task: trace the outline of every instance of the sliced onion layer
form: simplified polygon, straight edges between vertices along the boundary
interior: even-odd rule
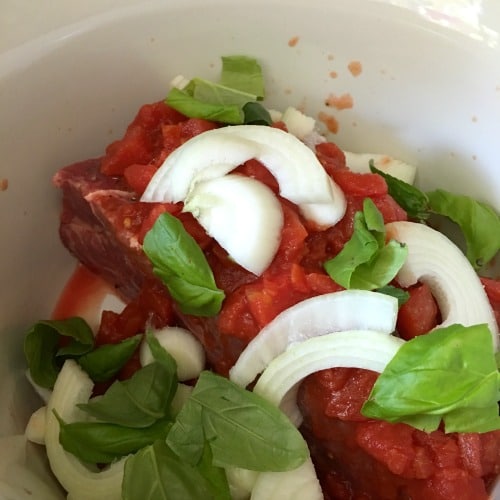
[[[460,324],[467,326],[486,323],[490,329],[495,349],[498,349],[498,328],[493,311],[479,277],[461,250],[450,240],[440,232],[420,223],[406,222],[394,222],[386,225],[387,237],[408,245],[408,257],[396,278],[401,286],[407,287],[419,282],[427,284],[438,304],[443,322],[438,327],[444,327],[453,324]]]
[[[301,466],[296,469],[284,472],[264,472],[259,474],[252,490],[251,500],[322,500],[324,496],[311,459],[309,457]]]
[[[92,469],[83,464],[73,455],[65,451],[59,441],[60,425],[54,413],[54,409],[65,422],[71,422],[85,419],[84,413],[76,406],[81,403],[87,403],[91,395],[93,387],[93,382],[74,360],[66,360],[55,383],[52,395],[47,406],[45,442],[47,454],[52,471],[72,500],[92,500],[98,498],[110,500],[120,500],[124,466],[126,457],[112,464],[107,468],[100,471],[96,467]]]
[[[400,339],[382,332],[363,330],[354,330],[334,333],[308,339],[301,344],[293,346],[274,359],[263,372],[255,386],[254,391],[273,404],[280,407],[295,425],[299,426],[302,420],[302,416],[296,404],[297,389],[300,381],[312,373],[329,368],[340,367],[355,367],[378,372],[382,372],[387,364],[394,356],[404,342]]]
[[[281,196],[298,205],[304,216],[322,226],[334,225],[344,215],[346,207],[345,197],[342,191],[330,178],[313,152],[295,136],[273,127],[254,125],[241,125],[224,127],[202,133],[189,140],[170,154],[151,180],[142,197],[142,201],[153,202],[177,202],[185,200],[194,182],[222,176],[247,161],[254,158],[262,162],[278,181]]]
[[[256,378],[274,358],[283,352],[292,344],[301,342],[309,338],[335,332],[346,330],[371,330],[383,332],[388,335],[394,331],[397,318],[398,306],[397,300],[393,297],[372,291],[354,290],[345,290],[314,297],[303,301],[285,310],[266,326],[248,345],[230,371],[230,379],[239,385],[245,387]]]
[[[240,266],[259,276],[271,263],[279,247],[283,222],[283,215],[280,203],[270,188],[255,179],[235,174],[229,174],[222,177],[195,183],[192,187],[185,202],[184,211],[191,212],[208,234],[218,242]]]

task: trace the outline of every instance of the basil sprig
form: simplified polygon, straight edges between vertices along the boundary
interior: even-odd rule
[[[222,70],[219,83],[212,82],[201,78],[194,78],[182,89],[172,88],[166,99],[166,103],[186,116],[196,118],[202,118],[231,125],[260,123],[268,125],[272,123],[271,117],[267,111],[259,102],[264,96],[264,82],[261,67],[254,58],[243,56],[228,56],[222,58]]]
[[[151,426],[158,420],[167,417],[171,402],[177,389],[177,368],[175,360],[160,346],[158,340],[151,333],[147,333],[146,338],[152,352],[155,361],[143,367],[132,375],[132,377],[124,381],[115,381],[101,398],[79,405],[79,408],[102,422],[134,428],[145,428]]]
[[[457,323],[448,327],[437,329],[425,335],[417,337],[403,344],[378,378],[368,399],[363,406],[361,413],[366,417],[382,419],[392,422],[404,422],[417,428],[430,432],[437,429],[443,419],[446,432],[486,432],[500,428],[500,418],[498,412],[498,400],[500,389],[500,375],[498,371],[490,331],[486,324],[477,325],[466,327]]]
[[[153,271],[165,284],[173,298],[178,304],[183,313],[201,316],[213,316],[219,312],[225,293],[217,287],[213,274],[202,250],[178,219],[168,213],[164,213],[159,216],[152,228],[144,238],[143,249],[153,265]]]
[[[100,382],[108,380],[115,376],[130,358],[140,342],[141,336],[136,336],[115,344],[110,344],[95,348],[93,332],[85,320],[79,317],[74,317],[63,320],[41,320],[34,324],[25,336],[24,345],[24,351],[31,377],[36,384],[45,388],[52,389],[58,374],[65,360],[71,358],[76,360],[95,382]]]
[[[406,210],[409,217],[416,220],[425,221],[433,214],[437,214],[447,217],[458,225],[464,235],[466,246],[466,256],[475,269],[479,269],[488,263],[500,250],[500,217],[491,206],[464,195],[459,195],[440,189],[425,193],[405,182],[377,169],[371,160],[370,165],[371,171],[384,177],[387,183],[389,193],[402,208]]]
[[[94,340],[92,330],[82,318],[76,317],[63,320],[41,320],[34,324],[25,336],[24,345],[24,352],[28,365],[31,377],[35,383],[44,388],[52,389],[56,379],[65,359],[72,357],[74,358],[87,353],[93,348]],[[61,339],[65,339],[66,343],[62,348]]]
[[[382,216],[371,199],[367,197],[363,203],[363,211],[356,212],[354,219],[354,230],[351,238],[337,255],[324,263],[324,268],[331,278],[346,289],[353,288],[367,290],[374,290],[384,287],[394,278],[406,259],[407,252],[406,246],[394,240],[385,243],[385,228]]]
[[[244,467],[262,471],[281,471],[296,468],[310,455],[307,446],[301,435],[281,411],[260,397],[211,372],[202,372],[188,400],[174,419],[172,400],[177,388],[176,363],[151,333],[147,333],[146,338],[154,359],[153,363],[138,370],[132,378],[124,382],[115,382],[102,397],[79,407],[99,420],[65,423],[58,417],[60,425],[60,442],[65,449],[87,463],[108,463],[127,455],[122,488],[122,499],[134,500],[166,498],[182,498],[230,500],[229,488],[224,469],[225,465]]]

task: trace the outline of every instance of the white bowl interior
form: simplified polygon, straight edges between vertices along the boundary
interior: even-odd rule
[[[163,98],[174,75],[217,77],[220,55],[240,53],[257,57],[263,64],[268,90],[267,103],[272,107],[299,106],[314,116],[321,110],[335,116],[341,128],[333,138],[345,150],[388,153],[419,165],[418,183],[425,188],[442,187],[468,193],[491,203],[500,211],[500,181],[497,164],[500,151],[497,136],[500,125],[500,75],[499,50],[482,41],[432,23],[413,12],[384,3],[369,1],[289,1],[286,7],[279,0],[238,3],[218,0],[209,4],[201,0],[179,1],[146,3],[105,14],[62,29],[0,55],[0,149],[2,153],[0,179],[8,179],[8,188],[0,193],[0,230],[1,238],[0,335],[0,390],[3,400],[0,411],[0,437],[22,432],[29,414],[39,404],[25,380],[22,341],[23,333],[35,319],[49,316],[56,299],[75,262],[60,245],[57,232],[60,195],[51,184],[51,175],[63,165],[100,154],[111,140],[118,138],[141,104]],[[324,101],[332,93],[338,95],[348,93],[354,98],[354,108],[341,111],[325,108]],[[355,78],[347,68],[350,61],[360,61],[362,73]],[[296,44],[289,43],[296,36]]]

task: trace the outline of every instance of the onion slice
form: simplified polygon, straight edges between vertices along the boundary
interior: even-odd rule
[[[440,232],[420,223],[408,222],[394,222],[386,225],[387,237],[408,245],[408,257],[395,279],[404,287],[413,285],[419,281],[428,285],[438,304],[443,322],[437,327],[443,327],[458,323],[467,326],[486,323],[491,331],[494,348],[498,350],[498,328],[492,308],[479,278],[475,271],[461,250],[450,240]]]
[[[292,344],[300,342],[312,337],[345,330],[371,330],[383,332],[388,335],[393,332],[396,324],[398,308],[397,300],[393,297],[376,292],[359,290],[344,290],[314,297],[303,301],[285,310],[266,326],[260,332],[248,345],[230,371],[230,379],[239,385],[244,387],[254,380],[274,358],[283,352]]]
[[[52,394],[47,406],[45,440],[46,450],[51,469],[72,500],[92,500],[96,498],[111,500],[121,500],[121,486],[126,457],[112,464],[106,469],[98,471],[97,467],[92,470],[81,462],[72,454],[64,450],[59,441],[60,425],[54,413],[54,409],[64,421],[69,422],[85,419],[84,414],[76,405],[88,402],[93,388],[93,382],[74,360],[66,360],[57,378]]]
[[[283,213],[280,203],[270,188],[253,178],[234,174],[229,174],[222,177],[194,183],[185,201],[184,211],[191,212],[208,234],[214,238],[228,253],[235,262],[256,275],[260,275],[271,263],[279,247],[283,225]]]
[[[308,339],[301,344],[292,347],[273,360],[264,371],[255,386],[254,392],[258,394],[273,404],[280,407],[295,425],[299,426],[303,419],[296,403],[297,390],[300,381],[312,373],[325,369],[336,367],[351,367],[382,372],[387,364],[394,356],[404,342],[403,340],[382,332],[363,330],[353,330],[334,333]]]
[[[185,200],[194,182],[201,179],[205,180],[224,175],[245,162],[253,158],[259,160],[277,179],[281,196],[298,205],[304,216],[321,226],[331,226],[340,220],[345,213],[346,201],[342,191],[327,174],[314,153],[294,135],[272,127],[256,125],[237,125],[224,127],[204,132],[194,137],[172,152],[154,175],[142,196],[141,201],[150,202],[179,202]]]

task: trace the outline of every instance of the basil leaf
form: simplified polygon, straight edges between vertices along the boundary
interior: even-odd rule
[[[240,106],[236,105],[222,105],[203,102],[195,98],[187,92],[179,89],[173,88],[169,93],[165,102],[170,106],[186,116],[191,117],[202,118],[216,122],[224,123],[234,125],[242,124],[244,121],[244,114]]]
[[[225,293],[217,287],[212,272],[202,251],[196,242],[186,230],[178,219],[167,213],[159,216],[152,228],[145,236],[143,246],[144,251],[153,265],[153,272],[160,277],[183,313],[201,316],[213,316],[219,312]]]
[[[351,288],[351,283],[352,277],[356,269],[361,265],[370,261],[379,249],[379,245],[376,239],[366,227],[363,214],[362,212],[357,212],[354,216],[354,230],[351,239],[346,243],[341,251],[334,258],[327,261],[324,265],[325,270],[333,280],[342,286],[347,289]]]
[[[367,290],[373,290],[384,286],[392,281],[403,264],[407,256],[407,247],[393,240],[385,244],[385,229],[382,216],[371,199],[367,198],[363,204],[363,212],[359,211],[354,216],[354,229],[352,237],[344,246],[338,255],[324,263],[324,268],[331,278],[346,289],[353,288]]]
[[[400,243],[395,240],[391,240],[376,253],[371,260],[358,266],[352,276],[350,284],[351,288],[367,290],[373,290],[382,287],[393,280],[403,265],[408,255],[408,250],[406,245]]]
[[[221,497],[211,494],[211,487],[197,468],[184,462],[167,446],[163,440],[159,440],[141,450],[126,460],[124,471],[124,477],[122,485],[122,500],[176,500],[180,499],[201,500],[216,500]]]
[[[220,83],[211,82],[201,78],[194,78],[181,90],[174,87],[167,96],[166,103],[186,116],[206,119],[222,123],[234,125],[246,123],[255,123],[255,110],[250,118],[251,122],[246,120],[246,113],[243,109],[247,103],[252,103],[263,98],[264,94],[264,82],[261,67],[255,59],[243,56],[228,56],[222,58],[222,69]],[[259,121],[269,119],[264,110],[261,106],[258,116]]]
[[[135,335],[116,344],[105,344],[82,356],[77,360],[80,365],[95,382],[101,382],[109,380],[117,374],[134,353],[141,339],[142,335]]]
[[[425,335],[416,337],[403,345],[378,378],[368,399],[363,406],[362,413],[366,417],[383,419],[393,422],[405,422],[431,432],[437,428],[442,417],[447,432],[480,432],[500,428],[500,420],[497,402],[500,388],[500,384],[490,332],[486,324],[466,327],[458,324],[435,330]]]
[[[309,454],[306,443],[298,431],[280,410],[257,395],[241,388],[223,377],[204,371],[200,376],[189,400],[179,414],[167,438],[168,445],[185,461],[191,461],[198,455],[201,459],[205,439],[209,443],[213,457],[213,463],[218,466],[235,466],[258,471],[282,471],[294,469],[304,462]],[[203,442],[199,428],[203,429]],[[189,443],[195,443],[190,450]]]
[[[390,285],[385,286],[377,289],[376,291],[396,298],[398,301],[398,307],[400,307],[406,303],[410,297],[409,292],[397,287]]]
[[[491,206],[477,201],[467,196],[455,194],[439,189],[426,194],[429,200],[430,209],[435,213],[448,217],[460,226],[466,241],[466,256],[473,266],[478,269],[491,260],[500,250],[500,219]]]
[[[222,56],[222,71],[220,80],[220,84],[233,89],[253,95],[255,99],[262,99],[264,96],[264,81],[261,67],[255,59],[247,56]]]
[[[205,444],[205,436],[203,426],[203,407],[194,400],[191,395],[178,414],[176,420],[167,437],[166,442],[175,453],[184,461],[192,465],[199,463],[203,455]]]
[[[168,404],[171,403],[176,393],[178,387],[177,368],[177,364],[175,360],[161,345],[157,338],[150,332],[146,332],[146,340],[155,361],[163,366],[165,370],[166,376],[163,381],[167,387],[166,391],[167,395]]]
[[[209,489],[214,498],[218,500],[230,500],[232,499],[225,470],[224,468],[218,467],[213,464],[213,458],[210,446],[206,442],[205,444],[204,451],[201,459],[197,465],[197,470],[206,481]]]
[[[66,423],[55,413],[60,425],[59,440],[64,449],[84,462],[98,464],[105,464],[135,452],[159,439],[165,438],[172,423],[167,419],[159,420],[150,426],[142,429],[125,427],[113,424],[97,422],[82,422]]]
[[[229,106],[236,105],[241,109],[247,102],[255,100],[255,96],[251,94],[237,90],[199,78],[193,78],[183,90],[200,102],[222,106]]]
[[[256,102],[248,102],[243,106],[244,118],[244,124],[261,125],[272,125],[272,119],[267,109],[263,107],[260,103]]]
[[[63,362],[68,357],[76,357],[90,351],[93,347],[94,339],[92,331],[88,324],[82,318],[74,317],[63,320],[41,320],[34,324],[26,335],[24,342],[24,351],[31,377],[35,383],[42,387],[52,389]],[[69,341],[66,347],[60,347],[62,337],[67,337]]]
[[[83,410],[103,422],[136,428],[145,428],[153,424],[156,420],[161,419],[168,415],[168,411],[172,396],[172,382],[169,372],[161,363],[154,362],[136,371],[131,378],[123,382],[115,381],[102,397],[86,404],[77,405]]]
[[[388,192],[393,199],[406,211],[409,217],[419,220],[426,220],[429,216],[429,201],[427,195],[415,187],[376,168],[372,159],[370,161],[370,169],[372,173],[376,173],[382,176],[386,181],[388,188]]]

